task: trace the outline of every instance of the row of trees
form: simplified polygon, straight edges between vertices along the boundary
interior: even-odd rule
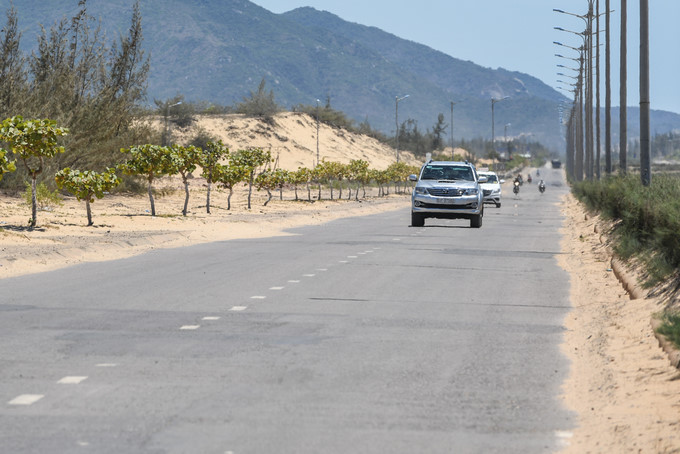
[[[180,176],[184,185],[185,199],[182,214],[187,216],[190,193],[189,181],[192,174],[200,167],[208,185],[206,209],[210,214],[211,202],[211,189],[214,184],[228,190],[227,209],[231,209],[231,199],[235,186],[244,183],[248,186],[248,208],[251,209],[252,188],[266,191],[268,195],[265,206],[272,200],[272,191],[279,190],[282,197],[283,187],[290,186],[295,190],[295,200],[299,200],[298,187],[306,186],[308,201],[312,201],[310,185],[318,185],[318,200],[320,200],[322,183],[330,186],[330,198],[334,199],[334,187],[339,189],[338,198],[342,198],[343,182],[347,183],[349,200],[353,189],[355,200],[359,199],[359,190],[369,184],[374,181],[379,187],[379,196],[388,194],[391,182],[398,186],[407,180],[408,175],[419,170],[402,163],[395,163],[385,170],[381,171],[370,169],[367,161],[353,160],[348,164],[330,161],[323,161],[313,169],[300,167],[296,172],[273,168],[270,152],[259,149],[240,150],[232,154],[221,141],[209,142],[205,148],[179,145],[165,146],[148,144],[121,149],[126,157],[124,162],[113,167],[108,167],[102,172],[64,168],[55,173],[56,186],[75,195],[77,199],[85,201],[89,226],[93,225],[90,204],[121,183],[117,172],[146,179],[152,217],[156,215],[153,188],[154,182],[164,176]],[[24,120],[20,115],[4,120],[0,125],[0,141],[10,144],[12,153],[18,157],[31,177],[32,205],[32,216],[29,222],[30,228],[37,224],[37,177],[44,171],[46,160],[64,152],[64,147],[57,144],[58,137],[69,135],[68,129],[56,127],[56,122],[48,120]],[[16,170],[16,162],[9,160],[8,150],[0,149],[0,179],[7,173]]]

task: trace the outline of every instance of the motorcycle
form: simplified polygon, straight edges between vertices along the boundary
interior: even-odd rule
[[[518,181],[514,181],[513,184],[513,193],[518,196],[520,188],[520,184]]]
[[[527,178],[527,182],[530,183],[532,183],[532,178],[530,173]]]
[[[541,194],[545,192],[546,187],[544,182],[541,180],[538,186],[539,191]]]

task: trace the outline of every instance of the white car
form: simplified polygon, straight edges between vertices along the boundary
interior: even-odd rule
[[[501,185],[505,181],[499,178],[495,172],[484,170],[478,171],[479,176],[485,176],[487,180],[485,183],[481,183],[480,186],[483,192],[484,203],[493,203],[497,208],[501,208],[501,198],[502,192]]]

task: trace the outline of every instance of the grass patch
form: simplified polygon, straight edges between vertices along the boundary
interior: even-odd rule
[[[680,348],[680,314],[675,313],[671,314],[665,314],[662,319],[662,324],[658,327],[657,332],[665,336],[678,348]]]

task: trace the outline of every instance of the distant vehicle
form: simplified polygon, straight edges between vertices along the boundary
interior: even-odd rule
[[[561,168],[561,161],[558,159],[554,159],[551,161],[552,167],[553,169],[557,169]]]
[[[497,175],[495,172],[486,170],[481,170],[477,172],[480,177],[483,176],[487,178],[487,183],[481,183],[480,186],[483,192],[484,199],[484,203],[493,203],[497,208],[501,208],[501,196],[502,194],[501,185],[506,181],[502,179],[499,180]]]
[[[423,226],[426,218],[463,219],[469,219],[471,228],[480,228],[482,224],[484,201],[480,184],[487,181],[486,177],[478,176],[475,166],[467,162],[443,161],[429,161],[422,168],[419,176],[414,174],[409,176],[409,180],[417,182],[412,194],[411,225],[415,227]]]

